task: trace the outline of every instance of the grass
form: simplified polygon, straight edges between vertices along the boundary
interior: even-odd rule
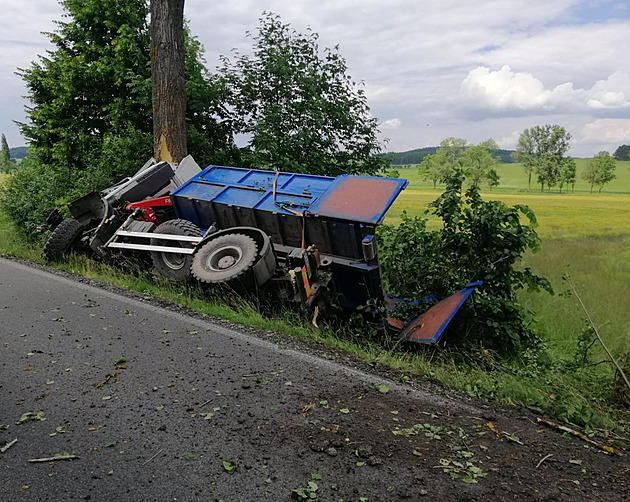
[[[575,371],[566,371],[566,363],[571,360],[577,346],[577,335],[583,328],[583,315],[577,306],[575,297],[522,294],[522,301],[538,313],[538,331],[548,347],[546,363],[524,357],[521,361],[499,362],[483,351],[470,357],[471,364],[462,364],[455,358],[435,350],[409,352],[384,346],[348,329],[334,332],[326,329],[318,330],[288,314],[270,318],[262,316],[255,306],[239,301],[228,305],[224,300],[195,294],[166,282],[156,280],[144,275],[133,276],[83,258],[75,258],[56,266],[68,272],[111,283],[124,289],[137,291],[174,301],[200,312],[261,329],[289,334],[296,337],[315,341],[350,352],[369,363],[386,365],[405,374],[414,374],[438,379],[453,388],[474,396],[509,403],[520,403],[538,407],[559,418],[601,428],[630,428],[630,420],[624,412],[608,404],[613,373],[610,365],[599,365]],[[601,332],[607,344],[618,354],[628,350],[630,314],[626,301],[630,294],[630,196],[621,194],[544,194],[495,191],[484,192],[486,198],[497,198],[509,204],[527,203],[537,212],[543,241],[542,252],[526,256],[525,264],[551,279],[557,292],[565,290],[560,276],[568,270],[597,323],[602,324]],[[40,245],[30,245],[21,240],[7,218],[0,214],[0,253],[39,261]],[[388,215],[388,223],[395,222],[403,209],[416,214],[441,192],[417,187],[413,180]],[[594,348],[595,361],[603,357],[600,348]]]

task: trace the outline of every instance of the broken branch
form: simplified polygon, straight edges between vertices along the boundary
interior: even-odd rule
[[[584,434],[568,427],[546,419],[538,417],[537,419],[538,423],[541,423],[550,427],[557,429],[575,436],[580,438],[585,441],[602,450],[608,454],[613,453],[619,456],[622,456],[622,453],[614,447],[606,445],[602,445],[593,440]]]
[[[12,441],[8,443],[0,449],[0,453],[4,453],[5,452],[10,448],[17,442],[17,438]]]
[[[62,455],[52,456],[54,457],[43,458],[29,459],[28,462],[33,463],[39,463],[56,461],[65,460],[79,459],[80,457],[76,455],[72,454],[68,454],[66,455]]]

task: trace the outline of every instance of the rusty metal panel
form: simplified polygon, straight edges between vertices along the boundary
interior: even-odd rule
[[[427,311],[410,322],[403,330],[401,334],[404,339],[408,341],[420,343],[431,344],[437,342],[442,333],[456,313],[477,286],[481,285],[481,282],[476,282],[468,285],[460,291],[442,300],[432,307]]]
[[[309,211],[310,215],[347,220],[376,225],[381,223],[386,212],[399,194],[407,185],[407,181],[403,179],[354,176],[344,176],[337,177],[320,198],[313,203]]]

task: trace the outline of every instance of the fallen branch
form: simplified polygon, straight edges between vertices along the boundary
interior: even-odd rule
[[[164,449],[160,449],[157,453],[150,458],[142,464],[142,466],[146,465],[148,463],[159,455],[163,450]]]
[[[64,460],[68,460],[79,459],[80,457],[76,455],[72,454],[68,454],[66,455],[59,455],[51,457],[45,458],[29,459],[28,462],[33,463],[40,463],[56,461]]]
[[[543,462],[549,458],[553,456],[553,454],[548,454],[539,461],[535,468],[538,469]]]
[[[630,392],[630,382],[619,364],[615,359],[601,337],[598,330],[590,316],[590,315],[577,290],[570,278],[567,278],[568,283],[576,296],[582,308],[586,315],[588,321],[596,335],[597,338],[613,364],[616,368],[629,390]]]
[[[611,446],[601,444],[593,440],[584,434],[580,432],[558,423],[542,418],[538,417],[537,419],[538,423],[541,423],[550,427],[557,429],[575,436],[602,450],[608,454],[612,453],[622,457],[624,455],[617,449]]]
[[[17,442],[17,438],[12,441],[8,443],[0,449],[0,453],[4,453],[5,452],[10,448]]]

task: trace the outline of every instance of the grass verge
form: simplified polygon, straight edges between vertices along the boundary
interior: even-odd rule
[[[548,361],[526,354],[521,359],[506,363],[497,361],[485,351],[462,358],[460,354],[455,354],[434,349],[414,351],[405,350],[397,344],[387,345],[349,327],[342,330],[316,329],[287,313],[271,317],[264,317],[255,306],[242,301],[229,304],[223,300],[202,295],[197,295],[175,285],[143,275],[126,274],[116,269],[79,257],[74,257],[66,262],[53,265],[67,272],[109,283],[121,288],[147,294],[175,302],[199,312],[260,329],[287,334],[298,338],[320,342],[327,347],[341,349],[358,357],[368,363],[384,365],[400,372],[403,382],[406,374],[437,379],[452,388],[472,396],[507,403],[534,406],[557,418],[596,428],[626,430],[630,427],[630,421],[624,411],[609,405],[612,376],[611,369],[603,364],[578,371],[566,371],[565,363],[569,358],[570,334],[565,335],[565,343],[552,343],[554,332],[551,328],[545,337],[550,346]],[[41,262],[39,244],[28,244],[21,239],[5,216],[0,213],[0,253]]]

